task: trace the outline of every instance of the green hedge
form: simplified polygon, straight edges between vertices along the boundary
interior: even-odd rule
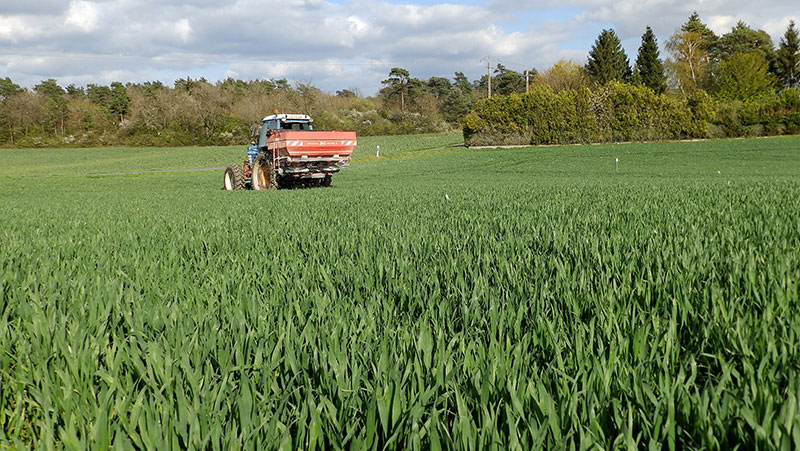
[[[784,90],[775,96],[765,97],[745,102],[737,101],[718,103],[715,117],[710,135],[714,137],[749,137],[800,133],[800,90],[793,88]]]
[[[795,134],[800,133],[800,90],[794,88],[784,90],[777,96],[735,105],[739,109],[737,117],[744,128],[761,128],[761,134]]]
[[[497,96],[479,101],[463,123],[464,138],[467,145],[550,144],[561,144],[698,138],[709,136],[709,123],[714,117],[715,111],[713,101],[706,93],[701,91],[684,100],[656,94],[647,87],[613,82],[595,90],[586,89],[566,90],[556,93],[546,86],[537,87],[532,92],[522,95]]]

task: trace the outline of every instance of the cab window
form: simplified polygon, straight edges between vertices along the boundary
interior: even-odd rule
[[[285,130],[294,130],[298,131],[307,130],[311,130],[310,124],[306,123],[298,122],[281,122],[281,128]]]

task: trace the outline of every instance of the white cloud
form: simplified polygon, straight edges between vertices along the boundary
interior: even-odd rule
[[[800,13],[796,17],[788,16],[784,16],[780,18],[776,18],[773,20],[769,20],[765,22],[762,28],[769,34],[774,37],[774,42],[776,45],[780,43],[780,37],[784,37],[783,36],[787,29],[791,20],[795,20],[796,23],[800,18]]]
[[[176,34],[180,40],[184,42],[188,41],[190,35],[192,31],[192,29],[188,19],[184,18],[175,23],[174,29]]]
[[[356,87],[366,94],[374,93],[392,66],[406,67],[415,77],[448,76],[459,70],[474,80],[487,70],[479,59],[487,55],[517,71],[535,67],[542,71],[561,58],[584,63],[589,49],[602,28],[614,28],[622,39],[629,57],[633,59],[646,25],[652,26],[662,45],[695,9],[716,33],[725,33],[739,20],[769,32],[777,44],[791,17],[800,21],[796,0],[775,0],[754,4],[749,0],[691,0],[677,5],[668,0],[625,0],[610,2],[603,0],[492,0],[479,4],[440,3],[431,5],[415,0],[257,0],[39,0],[0,0],[0,72],[29,87],[45,78],[56,78],[61,82],[105,82],[116,77],[123,81],[158,79],[168,82],[190,74],[214,80],[228,75],[245,78],[283,78],[313,82],[326,91]]]
[[[374,28],[366,20],[354,15],[344,17],[328,17],[323,20],[323,29],[340,30],[336,37],[339,44],[348,48],[354,48],[357,42],[361,39],[368,38],[378,34],[382,31]]]
[[[93,31],[97,28],[99,16],[99,12],[96,5],[90,2],[81,0],[76,0],[71,2],[66,15],[65,25],[75,27],[85,32],[89,32]]]
[[[6,70],[10,72],[24,71],[25,72],[41,73],[53,69],[56,64],[55,59],[41,56],[30,56],[26,57],[16,56],[8,59],[6,63]]]
[[[29,30],[25,25],[21,17],[15,16],[5,17],[0,15],[0,40],[6,40],[15,43],[20,36],[25,34]]]
[[[707,23],[708,27],[718,35],[724,34],[731,30],[733,26],[735,26],[739,19],[733,16],[729,15],[713,15],[708,18]]]

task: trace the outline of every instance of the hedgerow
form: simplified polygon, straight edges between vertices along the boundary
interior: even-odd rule
[[[463,122],[464,143],[471,146],[490,145],[567,144],[605,142],[670,140],[715,137],[727,137],[793,134],[800,132],[800,90],[788,89],[773,97],[747,102],[715,102],[705,91],[698,91],[682,98],[656,93],[644,86],[612,82],[596,89],[582,88],[555,92],[547,86],[536,87],[529,94],[500,96],[479,100]]]

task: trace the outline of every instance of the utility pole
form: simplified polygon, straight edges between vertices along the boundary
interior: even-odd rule
[[[491,62],[487,61],[487,66],[488,86],[488,97],[491,98],[492,94],[492,85],[491,68],[490,63]]]
[[[486,60],[487,66],[487,75],[488,93],[488,97],[491,98],[492,94],[491,72],[491,56],[487,56],[480,60],[482,61]]]
[[[529,93],[529,86],[530,88],[529,81],[529,71],[527,70],[525,71],[526,87],[526,94]]]

